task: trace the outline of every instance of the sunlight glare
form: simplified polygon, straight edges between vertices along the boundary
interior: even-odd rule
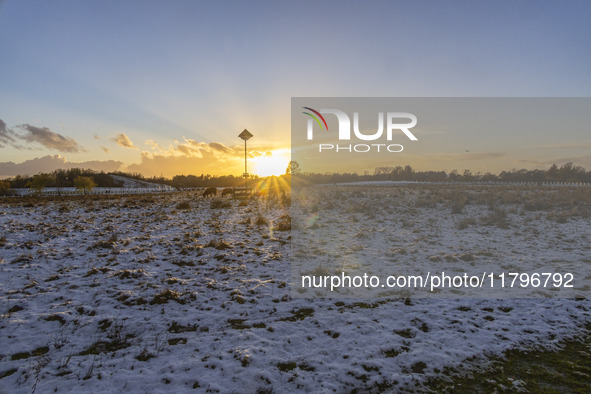
[[[253,158],[250,160],[253,165],[255,174],[261,177],[271,176],[273,175],[278,176],[284,174],[289,163],[289,157],[283,154],[278,151],[272,151],[270,155],[261,156]]]

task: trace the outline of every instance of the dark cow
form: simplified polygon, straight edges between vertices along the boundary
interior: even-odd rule
[[[226,188],[222,190],[221,195],[221,196],[225,196],[228,195],[233,196],[234,194],[234,188]]]
[[[217,189],[214,187],[208,187],[203,193],[203,197],[206,197],[210,195],[216,196],[217,192]]]

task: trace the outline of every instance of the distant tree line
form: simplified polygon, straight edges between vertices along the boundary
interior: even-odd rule
[[[115,172],[112,174],[122,176],[138,180],[154,183],[168,185],[179,189],[184,188],[207,187],[211,186],[222,187],[231,187],[238,186],[244,182],[243,178],[238,176],[230,175],[214,176],[209,174],[193,175],[175,175],[172,179],[163,177],[145,177],[138,173],[133,173]]]
[[[173,177],[169,184],[170,185],[176,188],[206,187],[212,186],[219,187],[233,187],[238,186],[244,183],[244,178],[231,175],[222,176],[202,175],[198,176],[192,175],[178,175]]]
[[[461,173],[455,170],[449,172],[441,171],[416,171],[410,165],[391,167],[376,167],[373,174],[367,173],[362,175],[355,173],[327,173],[323,174],[302,172],[299,178],[307,183],[312,184],[369,181],[411,181],[434,182],[476,182],[480,181],[487,182],[533,182],[537,183],[550,182],[578,182],[591,183],[591,171],[586,171],[583,167],[577,166],[570,162],[559,167],[555,163],[547,170],[536,169],[532,170],[521,169],[517,170],[503,171],[498,174],[477,172],[473,174],[469,169]]]
[[[193,175],[179,175],[175,176],[171,179],[162,177],[145,177],[138,173],[115,172],[111,173],[98,172],[87,169],[74,168],[66,170],[57,170],[50,173],[42,173],[31,176],[22,176],[20,175],[0,181],[0,194],[7,194],[8,190],[16,188],[32,188],[38,190],[46,188],[76,187],[80,186],[80,179],[77,184],[75,180],[81,177],[91,179],[95,186],[102,187],[119,187],[124,186],[122,182],[115,179],[110,175],[116,175],[133,179],[152,183],[168,185],[179,189],[184,188],[207,187],[211,186],[222,187],[232,187],[241,185],[244,181],[242,177],[231,175],[214,176],[207,174],[203,174],[199,176]],[[257,175],[252,178],[257,179]]]
[[[447,173],[443,171],[416,171],[410,165],[390,167],[376,167],[373,174],[367,172],[362,175],[355,173],[310,173],[302,172],[298,163],[292,160],[286,170],[286,176],[296,175],[307,184],[336,183],[367,181],[412,181],[435,182],[532,182],[536,183],[549,182],[576,182],[591,183],[591,172],[570,162],[558,167],[555,163],[547,170],[536,169],[532,170],[521,169],[517,170],[503,171],[498,174],[466,171],[462,173],[455,170]],[[50,173],[43,173],[32,176],[18,176],[0,181],[0,195],[9,194],[11,188],[32,188],[38,190],[48,187],[76,187],[82,189],[86,192],[96,186],[101,187],[121,187],[122,183],[110,175],[116,175],[148,182],[168,185],[178,189],[200,187],[233,187],[242,185],[244,181],[242,177],[231,175],[214,176],[209,174],[193,175],[178,175],[171,178],[157,177],[147,178],[138,173],[115,172],[111,173],[97,172],[87,169],[74,168],[66,170],[56,170]],[[253,179],[259,178],[253,175]]]
[[[31,187],[35,188],[36,185],[41,185],[44,187],[54,187],[58,188],[65,187],[76,187],[75,180],[79,177],[86,177],[92,179],[95,185],[101,187],[117,187],[122,185],[108,174],[103,172],[97,172],[87,169],[74,168],[66,170],[59,169],[49,173],[42,173],[32,176],[24,176],[18,175],[4,181],[9,183],[10,188],[26,188]]]

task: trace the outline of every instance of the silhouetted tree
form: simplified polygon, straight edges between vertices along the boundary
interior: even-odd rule
[[[292,175],[297,175],[301,173],[300,167],[298,162],[293,160],[291,161],[290,161],[286,169],[285,174]]]
[[[10,195],[10,182],[5,180],[4,181],[0,181],[0,196]]]
[[[34,189],[36,193],[41,193],[45,188],[49,186],[54,182],[53,177],[49,174],[38,174],[34,176],[30,182],[30,188]]]
[[[92,190],[96,185],[96,184],[92,178],[87,176],[77,176],[74,181],[74,185],[78,190],[82,190],[84,194],[86,194],[92,191]]]

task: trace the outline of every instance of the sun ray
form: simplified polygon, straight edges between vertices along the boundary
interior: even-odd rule
[[[249,159],[253,166],[253,172],[257,175],[262,177],[271,176],[278,176],[284,174],[289,163],[290,157],[280,150],[275,150],[266,155]]]

